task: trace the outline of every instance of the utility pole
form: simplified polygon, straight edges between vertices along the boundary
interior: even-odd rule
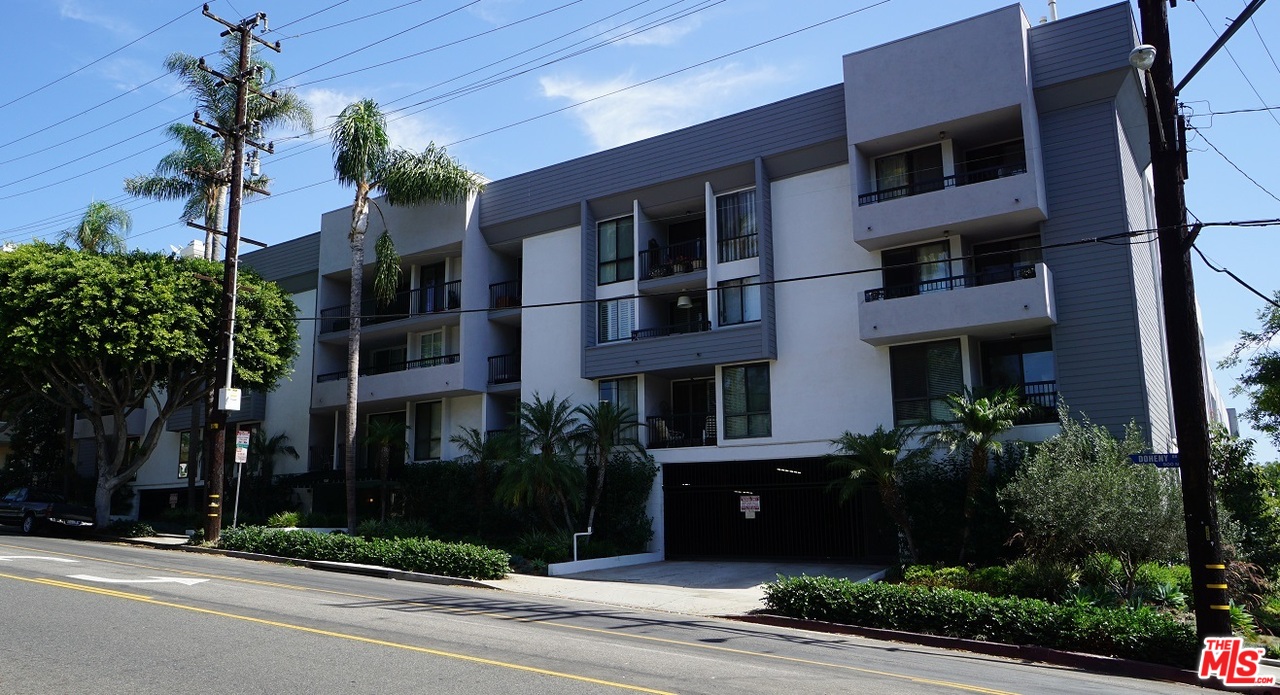
[[[1155,50],[1154,62],[1144,74],[1148,76],[1148,115],[1164,313],[1175,429],[1177,436],[1189,562],[1193,584],[1193,601],[1198,638],[1231,636],[1231,628],[1225,569],[1212,480],[1209,469],[1210,447],[1200,330],[1197,314],[1190,251],[1199,227],[1187,228],[1184,192],[1185,154],[1184,123],[1178,118],[1166,0],[1139,0],[1143,41]]]
[[[258,13],[233,24],[211,13],[207,4],[203,7],[203,14],[226,27],[220,36],[239,35],[239,57],[236,75],[225,75],[207,66],[202,58],[198,66],[224,83],[236,85],[237,91],[234,126],[228,129],[202,120],[198,111],[193,121],[212,130],[232,144],[234,153],[229,175],[229,203],[220,328],[217,350],[217,374],[223,378],[217,404],[208,423],[209,436],[212,440],[206,482],[207,511],[204,529],[206,541],[217,541],[221,531],[226,434],[228,410],[239,410],[239,391],[232,388],[235,318],[238,272],[238,253],[241,209],[244,190],[245,144],[273,153],[272,145],[262,145],[248,137],[252,125],[248,118],[248,102],[251,91],[260,98],[272,98],[253,88],[251,83],[258,74],[251,66],[252,45],[255,41],[275,51],[280,52],[279,43],[269,43],[252,34],[258,26],[266,27],[266,13]]]

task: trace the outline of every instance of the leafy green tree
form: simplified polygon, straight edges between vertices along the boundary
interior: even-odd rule
[[[89,204],[77,225],[61,233],[60,238],[64,243],[69,243],[84,251],[97,254],[122,253],[125,248],[124,236],[132,227],[132,218],[127,211],[108,202],[95,200]]]
[[[1129,423],[1123,439],[1116,440],[1104,426],[1071,419],[1065,407],[1060,408],[1061,432],[1042,443],[1000,494],[1001,500],[1010,507],[1019,530],[1018,535],[1031,556],[1046,561],[1080,560],[1094,553],[1106,553],[1119,560],[1126,580],[1125,595],[1131,594],[1138,566],[1145,562],[1178,560],[1185,555],[1186,541],[1180,485],[1176,475],[1153,466],[1133,464],[1127,456],[1146,451],[1148,447],[1136,425]]]
[[[1256,465],[1253,459],[1254,440],[1246,438],[1233,437],[1220,425],[1216,425],[1211,434],[1211,468],[1220,505],[1240,528],[1241,534],[1238,551],[1243,559],[1268,570],[1273,576],[1280,568],[1280,501],[1276,497],[1279,490],[1266,479],[1267,468]]]
[[[341,112],[331,127],[334,169],[338,181],[355,189],[349,240],[352,256],[348,344],[348,381],[345,437],[347,516],[349,530],[354,534],[357,522],[354,466],[358,396],[359,360],[365,246],[370,204],[376,204],[369,195],[380,192],[389,205],[412,205],[463,201],[482,187],[479,177],[466,169],[439,147],[430,144],[421,154],[392,148],[386,130],[386,120],[375,101],[366,99],[349,105]],[[393,297],[399,277],[399,260],[388,232],[384,231],[376,246],[378,253],[375,292],[386,303]]]
[[[963,563],[969,544],[978,498],[987,479],[991,453],[1003,452],[1003,444],[997,437],[1013,428],[1017,420],[1030,412],[1032,407],[1024,403],[1016,389],[1002,389],[980,398],[967,388],[963,393],[947,395],[947,407],[951,415],[951,421],[939,424],[939,429],[931,435],[934,441],[945,445],[953,452],[960,448],[968,449],[970,466],[967,480],[958,560]]]
[[[136,195],[164,200],[185,199],[183,218],[202,217],[207,228],[221,229],[230,170],[234,157],[233,143],[225,138],[220,148],[208,132],[194,125],[170,127],[170,134],[182,144],[180,149],[163,158],[153,174],[136,177],[126,182],[126,190]],[[277,127],[293,127],[312,130],[312,115],[309,107],[295,92],[277,85],[274,65],[259,57],[259,48],[255,46],[251,55],[250,95],[247,104],[247,119],[265,131]],[[201,118],[227,131],[235,130],[237,89],[200,68],[200,57],[178,52],[167,57],[163,66],[177,76],[194,101]],[[239,73],[239,41],[231,34],[223,44],[217,69],[224,74]],[[218,259],[216,235],[206,231],[205,257],[211,260]],[[262,188],[267,179],[247,180],[250,185]],[[260,95],[274,93],[271,99]]]
[[[571,510],[577,508],[583,482],[582,468],[576,462],[576,436],[580,423],[568,399],[558,400],[554,394],[545,401],[535,392],[533,402],[521,402],[518,413],[522,453],[505,466],[496,493],[500,500],[512,506],[535,507],[550,528],[567,532],[573,528]],[[562,529],[554,518],[552,504],[558,505],[564,524]]]
[[[918,562],[919,555],[913,535],[913,525],[902,495],[903,478],[916,472],[930,460],[930,453],[926,448],[910,446],[915,433],[914,428],[894,428],[886,431],[882,425],[869,434],[855,434],[847,431],[831,442],[837,451],[829,459],[831,465],[844,475],[834,484],[843,503],[849,501],[868,484],[874,485],[886,511],[898,526],[906,543],[910,562]]]
[[[220,286],[201,278],[219,274],[218,265],[199,259],[174,259],[151,253],[99,255],[36,242],[0,255],[0,365],[0,393],[34,393],[85,418],[94,431],[97,480],[95,497],[98,523],[107,522],[111,494],[131,479],[155,448],[169,415],[205,396],[204,384],[216,382],[215,362],[211,357],[210,339],[219,329]],[[238,337],[234,368],[237,386],[268,391],[288,372],[299,347],[294,304],[284,291],[245,269],[236,313]],[[129,414],[144,407],[155,416],[136,445],[123,436]]]
[[[1249,396],[1250,406],[1244,415],[1258,430],[1268,435],[1276,445],[1280,447],[1280,352],[1275,348],[1276,336],[1280,334],[1280,308],[1270,305],[1259,312],[1261,327],[1258,331],[1242,331],[1238,342],[1229,356],[1219,365],[1224,368],[1245,367],[1233,392]],[[1280,290],[1274,296],[1280,302]]]
[[[387,516],[389,473],[391,454],[394,447],[404,447],[401,451],[408,451],[406,438],[409,427],[402,419],[371,418],[366,424],[365,444],[374,448],[378,451],[378,465],[380,485],[380,521],[386,521]]]
[[[8,490],[12,487],[31,485],[70,493],[70,479],[74,473],[69,464],[67,445],[67,416],[66,411],[41,398],[30,398],[16,404],[6,424],[11,447],[8,455],[0,469],[0,489]]]
[[[635,413],[625,406],[618,406],[608,400],[595,404],[579,405],[573,412],[583,420],[573,434],[576,440],[590,452],[595,474],[586,519],[586,528],[592,529],[597,511],[603,496],[606,474],[614,462],[615,455],[644,457],[644,448],[632,433],[637,427],[637,418]]]
[[[486,496],[490,487],[493,471],[500,466],[517,456],[519,452],[518,442],[513,434],[505,432],[488,435],[475,428],[462,427],[459,434],[451,435],[450,440],[461,452],[458,461],[474,468],[474,508],[476,512],[477,533],[481,533],[485,523]]]

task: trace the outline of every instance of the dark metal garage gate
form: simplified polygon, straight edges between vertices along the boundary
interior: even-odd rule
[[[792,459],[784,460],[701,463],[670,463],[663,466],[666,553],[669,558],[717,557],[722,558],[773,558],[863,560],[894,556],[894,533],[871,489],[842,505],[829,485],[834,476],[823,459]]]

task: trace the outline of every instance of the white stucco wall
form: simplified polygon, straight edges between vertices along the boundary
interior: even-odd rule
[[[524,241],[524,260],[521,365],[521,400],[532,401],[534,393],[547,400],[554,393],[557,398],[570,398],[574,403],[593,402],[597,397],[593,382],[581,378],[582,332],[582,306],[575,304],[539,308],[539,304],[580,300],[582,290],[582,280],[579,265],[582,253],[580,228],[573,227],[531,237]]]

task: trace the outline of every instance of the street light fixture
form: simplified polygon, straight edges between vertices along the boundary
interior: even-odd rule
[[[1134,48],[1130,53],[1128,59],[1131,66],[1140,71],[1146,72],[1150,70],[1154,63],[1157,53],[1156,48],[1148,44],[1143,44]]]

